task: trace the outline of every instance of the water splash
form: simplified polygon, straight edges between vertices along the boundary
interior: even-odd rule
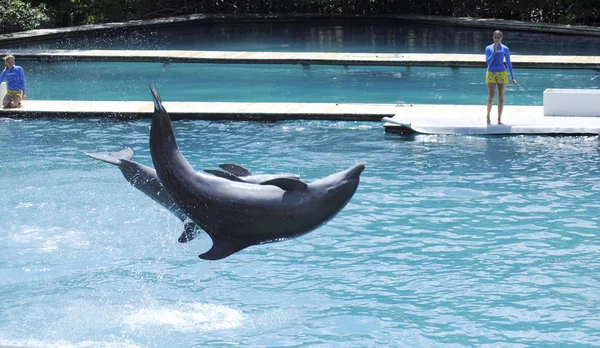
[[[202,303],[181,304],[173,308],[168,307],[150,308],[144,308],[137,311],[126,318],[125,322],[133,327],[162,326],[169,327],[169,331],[192,332],[206,332],[238,328],[243,324],[245,317],[242,312],[225,306]]]

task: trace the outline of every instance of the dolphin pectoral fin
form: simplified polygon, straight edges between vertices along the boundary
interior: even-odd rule
[[[278,178],[270,180],[260,183],[260,185],[271,185],[276,186],[286,191],[300,191],[305,190],[309,187],[307,184],[299,180],[288,178]]]
[[[198,231],[196,230],[197,226],[194,222],[189,222],[184,225],[184,231],[178,239],[179,244],[180,243],[186,243],[192,240],[198,235]]]
[[[218,166],[231,174],[238,176],[247,176],[251,175],[251,172],[247,169],[243,167],[236,164],[222,164]]]
[[[203,171],[214,175],[218,177],[219,177],[233,181],[238,181],[238,182],[242,181],[239,177],[233,174],[225,172],[218,170],[212,170],[208,169]]]
[[[212,237],[213,243],[212,248],[198,257],[204,260],[219,260],[227,257],[249,246],[247,243],[238,242],[234,240],[222,238],[218,238]]]

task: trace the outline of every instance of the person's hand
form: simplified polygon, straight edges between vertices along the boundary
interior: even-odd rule
[[[517,86],[518,84],[517,80],[513,78],[512,81],[514,86]]]
[[[494,52],[496,52],[499,45],[499,44],[495,42],[493,46],[494,50]]]

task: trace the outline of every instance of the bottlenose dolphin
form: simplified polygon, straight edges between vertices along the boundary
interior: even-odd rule
[[[365,168],[363,164],[357,164],[348,169],[307,184],[299,180],[286,178],[279,178],[264,182],[259,185],[233,181],[195,171],[179,150],[168,113],[164,107],[156,87],[151,84],[150,89],[153,97],[155,109],[152,120],[150,135],[150,152],[156,172],[166,190],[179,207],[199,226],[211,237],[213,244],[210,250],[198,257],[207,260],[216,260],[221,259],[252,245],[279,241],[299,236],[312,231],[331,219],[348,203],[358,187],[360,175]]]
[[[160,181],[154,169],[133,161],[131,161],[133,154],[132,149],[128,148],[121,151],[109,154],[97,153],[84,153],[89,157],[115,165],[119,168],[126,180],[133,186],[161,205],[172,213],[183,222],[187,221],[187,216],[177,205],[171,198]],[[184,224],[184,231],[178,239],[179,243],[184,243],[194,239],[197,235],[197,225],[190,221]]]

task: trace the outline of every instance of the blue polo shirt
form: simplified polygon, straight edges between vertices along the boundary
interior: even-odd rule
[[[6,76],[7,84],[7,90],[23,90],[23,93],[26,94],[26,84],[25,77],[23,69],[19,66],[15,66],[11,69],[5,69],[0,75],[0,84]]]

